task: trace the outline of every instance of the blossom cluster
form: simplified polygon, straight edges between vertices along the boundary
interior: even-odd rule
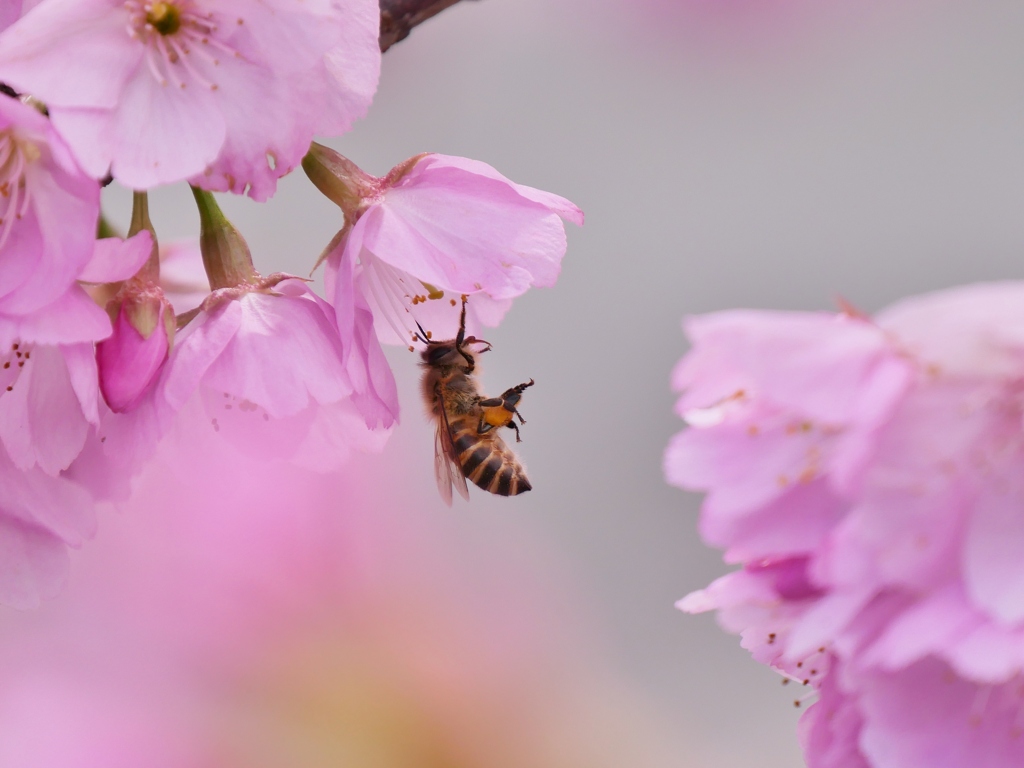
[[[664,459],[667,480],[683,488],[707,492],[699,521],[704,540],[725,550],[725,561],[743,566],[679,603],[686,612],[716,610],[724,628],[738,633],[755,658],[816,693],[817,700],[803,715],[799,732],[810,768],[936,768],[979,764],[998,768],[1024,765],[1024,511],[1024,283],[974,285],[904,300],[871,319],[852,311],[837,314],[730,311],[690,318],[684,326],[694,346],[674,372],[674,385],[683,392],[677,409],[690,426],[672,440]]]
[[[384,178],[374,178],[312,138],[340,135],[367,112],[374,95],[381,65],[377,0],[42,0],[12,4],[0,19],[0,381],[0,603],[25,607],[57,592],[66,576],[67,550],[93,534],[95,502],[126,497],[132,479],[167,436],[199,429],[217,433],[228,448],[319,469],[333,469],[352,449],[378,448],[399,415],[395,383],[378,338],[409,344],[417,320],[441,334],[457,315],[455,297],[469,293],[474,322],[497,324],[514,296],[555,281],[566,246],[562,218],[582,224],[582,213],[565,199],[511,182],[483,163],[431,153],[402,162]],[[242,236],[223,216],[211,192],[231,192],[262,201],[274,194],[277,180],[301,165],[316,185],[341,207],[340,232],[320,257],[326,264],[326,298],[294,275],[258,273]],[[160,244],[149,216],[147,190],[171,183],[190,183],[201,214],[198,242]],[[114,181],[135,191],[131,227],[124,238],[110,230],[100,211],[100,186]]]

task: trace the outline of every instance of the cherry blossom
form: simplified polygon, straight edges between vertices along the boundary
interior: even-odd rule
[[[323,470],[345,459],[352,448],[379,448],[386,433],[371,434],[351,397],[354,390],[347,371],[346,349],[356,342],[341,339],[333,308],[299,279],[281,273],[264,278],[254,270],[246,242],[224,217],[210,193],[194,190],[201,214],[202,230],[200,241],[203,261],[213,290],[179,334],[156,388],[158,404],[177,412],[189,405],[187,423],[205,425],[208,432],[220,433],[235,449],[269,459],[294,460]]]
[[[474,294],[467,323],[472,332],[480,323],[497,326],[513,299],[534,286],[554,286],[566,248],[566,237],[562,218],[582,226],[583,214],[574,204],[559,196],[512,182],[483,162],[437,154],[418,155],[398,165],[383,178],[372,177],[329,148],[314,144],[302,165],[312,180],[345,213],[345,227],[325,251],[328,273],[340,270],[343,262],[359,263],[355,280],[373,309],[382,341],[409,344],[417,319],[439,338],[455,336],[459,313],[451,311],[460,294]],[[328,298],[337,308],[342,301],[329,293]],[[341,284],[328,276],[328,286]]]
[[[184,408],[194,394],[200,400],[210,430],[222,433],[236,448],[273,458],[307,453],[307,441],[321,438],[316,420],[329,417],[330,410],[344,410],[352,390],[342,362],[342,351],[330,306],[314,295],[300,280],[291,279],[278,282],[272,289],[244,291],[237,296],[212,303],[180,333],[159,388],[162,396],[175,411]]]
[[[0,94],[0,316],[23,316],[36,312],[60,299],[72,286],[93,255],[93,246],[99,211],[99,185],[81,171],[64,142],[47,119],[35,109],[15,99]]]
[[[381,62],[377,39],[379,12],[376,0],[319,0],[297,4],[286,0],[213,2],[209,0],[44,0],[0,36],[0,80],[45,102],[56,129],[63,135],[87,172],[98,179],[109,172],[126,186],[140,190],[186,178],[208,189],[235,191],[262,201],[274,193],[276,181],[299,163],[314,133],[340,134],[366,112],[375,90]]]
[[[806,313],[726,312],[686,321],[694,347],[676,370],[675,385],[685,391],[678,408],[690,427],[674,439],[664,458],[668,480],[687,489],[707,491],[700,522],[703,535],[742,568],[679,603],[685,611],[719,610],[721,622],[759,659],[823,692],[802,727],[810,766],[957,766],[974,759],[997,768],[1021,763],[1019,734],[1024,732],[1024,588],[1024,436],[1024,283],[976,285],[905,300],[874,318]]]

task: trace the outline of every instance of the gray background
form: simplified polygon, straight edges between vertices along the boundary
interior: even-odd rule
[[[594,639],[646,698],[665,745],[662,764],[773,768],[800,764],[791,696],[774,674],[756,665],[708,616],[688,617],[672,608],[675,600],[725,571],[717,553],[704,549],[694,531],[699,500],[662,484],[662,448],[681,425],[673,414],[668,373],[686,348],[679,326],[682,315],[729,307],[829,308],[837,294],[870,312],[902,296],[971,281],[1019,277],[1024,220],[1019,211],[1024,184],[1024,5],[1011,0],[832,2],[827,11],[784,0],[709,2],[617,0],[484,0],[462,3],[422,27],[385,56],[382,84],[370,116],[333,145],[374,174],[422,150],[480,158],[514,180],[566,195],[586,211],[587,225],[569,232],[569,250],[558,286],[520,298],[492,340],[483,380],[494,392],[531,376],[538,384],[526,396],[523,455],[536,490],[512,502],[474,494],[472,504],[444,510],[433,488],[430,427],[420,415],[413,357],[399,349],[391,355],[402,397],[403,421],[381,461],[402,464],[406,488],[422,500],[422,514],[458,527],[470,547],[515,532],[543,542],[570,584],[594,627]],[[252,244],[259,269],[305,272],[339,225],[335,209],[294,173],[267,207],[226,199],[224,207]],[[185,187],[154,194],[153,213],[161,237],[192,235],[197,225]],[[128,196],[111,188],[106,205],[115,218],[127,219]]]

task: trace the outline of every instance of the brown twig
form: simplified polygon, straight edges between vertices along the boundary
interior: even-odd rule
[[[381,12],[380,47],[382,52],[408,36],[412,28],[416,26],[458,2],[460,0],[379,0]]]

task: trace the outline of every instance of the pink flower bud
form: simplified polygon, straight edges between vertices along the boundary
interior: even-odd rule
[[[149,290],[142,294],[125,298],[121,303],[113,323],[113,334],[97,345],[97,358],[101,391],[109,407],[116,412],[125,412],[135,407],[150,388],[167,357],[174,334],[174,315],[169,303],[158,288]]]

